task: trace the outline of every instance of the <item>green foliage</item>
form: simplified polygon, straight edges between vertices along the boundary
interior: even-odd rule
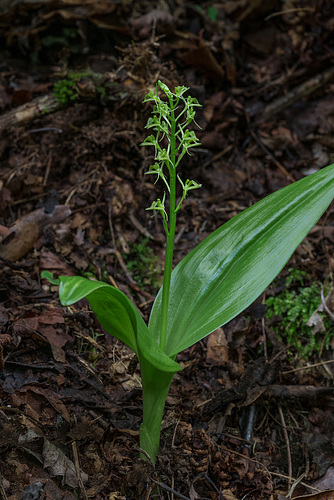
[[[291,285],[296,285],[298,282],[300,285],[304,285],[304,282],[310,280],[310,277],[308,273],[299,269],[293,268],[289,268],[288,271],[289,273],[285,280],[285,285],[288,289]]]
[[[322,284],[319,282],[312,282],[310,277],[306,272],[295,269],[289,269],[289,274],[285,281],[285,290],[278,295],[270,297],[266,300],[267,310],[266,315],[268,319],[277,317],[280,324],[272,325],[280,339],[294,348],[301,357],[306,358],[310,357],[315,352],[320,353],[323,348],[328,350],[331,338],[334,336],[334,330],[327,315],[317,312],[322,319],[327,333],[322,332],[312,333],[312,327],[307,325],[308,320],[321,304],[321,290]]]
[[[90,330],[90,334],[88,337],[84,336],[81,337],[80,342],[79,351],[79,355],[87,354],[88,358],[88,362],[92,365],[95,365],[99,357],[99,347],[98,342],[99,338],[104,336],[104,334],[96,332],[91,328]]]
[[[58,46],[71,48],[74,53],[79,51],[77,50],[73,50],[73,46],[77,49],[77,46],[73,44],[78,38],[78,32],[76,28],[68,26],[62,27],[59,35],[48,35],[42,38],[42,45],[45,47],[53,47]]]
[[[218,12],[216,8],[212,6],[208,6],[206,10],[207,14],[209,18],[212,22],[216,21],[218,16]],[[203,14],[204,12],[204,11],[201,5],[197,4],[195,6],[200,13]]]
[[[81,73],[72,73],[68,75],[66,79],[62,79],[55,83],[53,90],[54,95],[59,102],[64,105],[67,105],[77,100],[79,96],[78,88],[77,86],[77,82],[86,77],[91,76],[91,74],[86,72]]]
[[[101,276],[101,280],[104,282],[108,282],[108,272],[104,263],[100,269],[99,268],[99,272],[97,275],[97,271],[95,266],[93,263],[89,263],[88,269],[84,270],[86,271],[81,271],[80,275],[88,279],[97,280],[98,278],[98,274]]]
[[[144,102],[153,102],[153,117],[149,118],[146,128],[154,131],[142,144],[155,147],[155,162],[149,169],[148,173],[163,181],[166,191],[148,208],[161,215],[167,239],[163,284],[156,297],[147,326],[138,310],[125,294],[108,284],[79,277],[59,276],[59,294],[62,305],[70,305],[86,297],[103,328],[126,344],[137,354],[141,372],[143,396],[143,421],[140,428],[140,446],[155,462],[159,447],[161,423],[165,403],[172,377],[182,368],[175,360],[178,353],[192,345],[232,319],[252,303],[281,271],[293,252],[329,205],[334,196],[334,164],[272,194],[238,215],[216,230],[191,252],[172,270],[176,215],[189,191],[201,187],[194,179],[183,181],[178,173],[181,159],[195,146],[199,145],[196,134],[187,128],[195,119],[195,109],[199,104],[196,99],[184,95],[189,89],[183,86],[175,88],[173,93],[165,84],[159,81],[155,92],[148,92]],[[176,193],[177,181],[182,189],[181,197],[177,200]],[[49,273],[43,272],[42,277],[50,278]],[[158,94],[159,88],[164,97]],[[166,192],[169,200],[166,204]]]
[[[207,12],[209,17],[212,22],[216,21],[218,16],[218,12],[217,9],[212,6],[210,6],[207,8]]]
[[[158,258],[154,253],[153,249],[148,244],[150,238],[145,238],[140,241],[132,245],[131,248],[130,254],[123,254],[123,257],[126,263],[127,268],[131,273],[134,280],[142,287],[149,286],[157,289],[162,285],[161,272],[162,270]]]

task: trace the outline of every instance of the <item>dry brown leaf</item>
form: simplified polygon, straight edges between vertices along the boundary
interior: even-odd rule
[[[206,358],[206,362],[210,364],[219,365],[226,363],[229,359],[228,352],[228,347],[223,328],[219,328],[213,332],[208,338],[207,351]]]
[[[69,207],[65,205],[57,205],[52,213],[46,213],[43,208],[38,209],[21,218],[9,229],[11,230],[0,246],[0,257],[12,261],[16,261],[28,253],[34,246],[42,232],[43,228],[51,224],[59,223],[66,219],[71,213],[71,211]]]
[[[44,439],[43,453],[44,461],[44,467],[48,469],[51,475],[58,476],[62,476],[64,483],[73,488],[78,488],[78,479],[77,477],[74,463],[56,446],[46,439]],[[81,478],[83,482],[86,482],[88,479],[87,473],[81,472]]]

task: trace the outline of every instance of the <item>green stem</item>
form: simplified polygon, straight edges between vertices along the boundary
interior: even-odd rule
[[[163,372],[154,367],[145,360],[141,363],[142,386],[143,396],[143,420],[140,429],[140,447],[147,452],[154,464],[159,450],[161,428],[161,424],[166,400],[169,389],[174,373],[170,372]]]
[[[172,101],[170,101],[171,113],[170,149],[169,175],[170,179],[170,199],[169,222],[169,230],[167,234],[167,238],[165,260],[164,275],[162,297],[161,327],[160,336],[160,346],[163,351],[165,351],[166,343],[167,323],[168,317],[168,309],[170,286],[172,267],[176,222],[176,141],[176,123],[174,111],[177,105],[174,106]]]

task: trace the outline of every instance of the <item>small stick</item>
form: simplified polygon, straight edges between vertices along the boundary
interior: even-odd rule
[[[275,17],[290,13],[307,11],[314,12],[315,10],[314,8],[308,7],[301,8],[297,7],[299,8],[291,8],[283,10],[273,13],[269,15],[265,18],[265,21],[267,21]]]
[[[301,385],[272,385],[267,387],[267,389],[263,396],[272,396],[276,398],[292,399],[299,398],[314,399],[322,395],[331,394],[334,392],[334,386],[326,387],[321,387],[309,385],[299,386]]]
[[[157,481],[152,478],[151,479],[153,482],[167,491],[174,494],[176,496],[182,499],[187,500],[191,500],[190,498],[185,496],[169,487],[163,483]]]
[[[288,177],[291,182],[297,182],[294,178],[285,168],[275,157],[272,153],[262,142],[256,134],[256,133],[251,130],[250,131],[250,132],[252,136],[257,143],[264,152],[269,155],[277,167]]]
[[[265,321],[263,317],[261,320],[262,333],[263,335],[263,340],[264,352],[265,362],[268,363],[268,359],[267,344],[267,340],[265,326]]]
[[[334,321],[334,315],[330,310],[327,305],[326,302],[324,295],[323,286],[321,289],[321,299],[322,305],[325,310],[328,314],[331,320]]]
[[[0,118],[0,130],[9,129],[18,125],[18,124],[22,124],[32,120],[40,116],[44,113],[50,113],[56,111],[62,107],[61,103],[51,94],[38,97],[29,102],[15,108],[2,115]]]
[[[334,360],[326,360],[328,361],[324,361],[317,363],[301,367],[282,372],[283,375],[299,371],[309,369],[320,366],[332,363],[334,363]]]
[[[62,133],[63,131],[62,129],[55,127],[45,127],[41,128],[33,129],[26,131],[26,134],[33,133],[44,132],[53,131],[58,133]]]
[[[192,484],[195,484],[196,481],[202,477],[204,477],[209,484],[214,488],[216,492],[219,496],[220,498],[220,492],[214,483],[208,476],[204,471],[203,473],[199,474],[194,480]]]
[[[180,419],[178,419],[175,426],[172,439],[171,447],[172,449],[174,448],[174,444],[176,435],[177,428],[180,422]],[[174,481],[174,477],[173,475],[173,479]]]
[[[242,418],[243,422],[242,423],[242,430],[243,438],[245,441],[252,442],[253,433],[256,410],[255,406],[256,405],[252,404],[244,408],[244,410],[246,413],[246,418]],[[248,443],[243,447],[247,448],[250,448],[250,445]]]
[[[289,475],[288,484],[288,488],[289,490],[291,486],[292,470],[291,454],[290,447],[289,439],[286,425],[284,416],[281,405],[278,405],[278,409],[282,425],[284,437],[285,439],[287,451],[288,467],[288,477]]]
[[[88,497],[82,480],[79,462],[78,450],[77,449],[76,443],[74,440],[72,443],[72,449],[74,461],[75,468],[78,481],[80,490],[83,498],[84,500],[88,500]]]
[[[138,446],[135,447],[139,450],[140,454],[141,453],[145,456],[152,466],[154,468],[155,468],[155,464],[153,462],[151,457],[147,452],[147,451],[143,449]]]
[[[253,459],[248,456],[228,448],[213,441],[216,446],[221,449],[228,452],[229,453],[242,457],[242,458],[257,464],[262,467],[267,474],[271,481],[272,481],[272,476],[274,476],[290,480],[296,481],[297,479],[287,475],[270,471],[267,468],[263,463],[257,460]],[[320,490],[306,483],[301,481],[300,484],[316,492],[320,492]]]
[[[115,254],[120,265],[123,270],[131,288],[151,301],[153,298],[151,294],[140,289],[138,285],[134,279],[131,276],[127,268],[123,258],[120,252],[116,249],[113,253]]]
[[[134,215],[135,214],[131,213],[128,216],[128,217],[130,221],[137,230],[144,236],[154,241],[155,239],[149,232],[139,221]]]
[[[305,476],[306,478],[306,474],[304,471],[293,483],[288,493],[286,498],[292,498],[293,493],[295,489],[301,482],[304,478]]]
[[[112,208],[111,203],[108,203],[108,223],[111,235],[112,246],[116,249],[116,243],[115,234],[112,222]]]
[[[50,150],[49,155],[49,156],[46,168],[42,185],[45,186],[47,185],[47,181],[49,176],[52,162],[52,150]]]
[[[328,69],[316,75],[305,82],[297,86],[289,92],[267,105],[261,113],[261,120],[269,118],[284,110],[298,100],[312,93],[334,78],[334,65]]]

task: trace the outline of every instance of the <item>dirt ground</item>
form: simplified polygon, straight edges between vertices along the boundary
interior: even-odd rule
[[[333,393],[334,357],[333,296],[331,290],[334,262],[334,213],[333,204],[299,247],[276,281],[244,313],[177,357],[184,369],[174,377],[166,405],[159,457],[154,467],[138,456],[139,431],[142,409],[140,373],[130,350],[102,330],[84,300],[69,309],[60,305],[56,287],[40,279],[43,269],[58,275],[79,275],[115,284],[135,302],[146,321],[162,279],[165,238],[161,221],[146,210],[162,187],[144,174],[152,160],[152,150],[138,146],[148,134],[144,128],[152,107],[141,102],[159,78],[170,87],[186,85],[202,105],[197,114],[199,148],[184,161],[184,174],[204,185],[188,197],[179,216],[175,253],[175,263],[224,222],[267,195],[333,162],[334,130],[334,6],[331,0],[243,0],[195,3],[178,0],[156,2],[68,0],[0,1],[0,371],[0,497],[7,500],[50,499],[90,499],[103,500],[158,499],[223,500],[305,498],[334,499]],[[305,324],[321,306],[312,327]],[[282,309],[288,300],[295,317]]]

